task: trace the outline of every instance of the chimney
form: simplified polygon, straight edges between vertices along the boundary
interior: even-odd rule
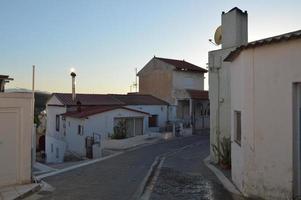
[[[5,84],[8,83],[9,83],[9,81],[13,80],[13,78],[9,78],[9,76],[7,75],[0,75],[0,92],[5,92]]]
[[[76,74],[74,72],[70,72],[72,73],[70,74],[72,78],[72,99],[74,102],[76,98],[75,87],[75,80]]]
[[[222,49],[226,48],[237,47],[241,45],[249,43],[248,42],[248,15],[247,11],[243,11],[236,7],[235,7],[226,13],[224,11],[222,14]]]

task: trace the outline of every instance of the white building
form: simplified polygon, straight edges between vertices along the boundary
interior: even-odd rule
[[[154,131],[159,131],[165,128],[167,120],[167,115],[168,103],[149,95],[132,94],[128,95],[116,95],[112,94],[108,95],[92,94],[76,94],[76,100],[72,100],[72,94],[68,94],[54,93],[47,104],[46,151],[46,156],[47,162],[62,162],[68,153],[84,157],[91,155],[91,150],[92,146],[87,144],[92,142],[104,142],[113,134],[115,125],[122,119],[126,121],[127,133],[128,137],[145,134]]]
[[[225,62],[229,62],[229,66],[231,77],[231,115],[232,161],[232,179],[237,186],[245,195],[260,197],[266,199],[299,199],[301,195],[301,146],[300,142],[301,134],[301,66],[301,30],[257,41],[251,42],[236,49],[226,58]]]
[[[227,12],[228,13],[223,12],[221,16],[221,26],[222,34],[221,49],[210,51],[208,56],[209,72],[209,84],[210,116],[210,156],[212,161],[217,161],[217,158],[212,149],[212,146],[215,145],[219,146],[221,138],[226,137],[230,137],[231,124],[230,117],[230,107],[231,101],[230,94],[231,90],[230,85],[230,78],[229,63],[223,61],[229,54],[232,51],[237,47],[248,42],[248,29],[247,25],[248,15],[246,11],[243,11],[236,7]]]
[[[184,60],[180,60],[156,57],[154,57],[138,72],[139,80],[139,93],[144,94],[150,94],[159,98],[169,103],[170,104],[169,111],[169,121],[181,121],[187,127],[191,126],[196,130],[198,129],[209,128],[209,108],[208,91],[204,91],[204,75],[208,71]]]

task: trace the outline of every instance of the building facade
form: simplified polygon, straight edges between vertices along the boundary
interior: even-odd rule
[[[89,140],[94,144],[96,139],[99,142],[104,142],[112,136],[114,132],[114,128],[120,120],[125,120],[127,132],[127,137],[131,137],[144,134],[162,130],[166,127],[168,103],[149,95],[141,95],[137,94],[125,95],[121,95],[111,94],[107,95],[87,94],[76,94],[76,100],[72,100],[72,94],[68,94],[54,93],[48,102],[46,110],[47,114],[46,137],[46,158],[47,162],[63,162],[65,155],[72,154],[81,157],[88,157],[91,146],[87,146]]]
[[[144,94],[150,94],[159,98],[169,103],[170,105],[168,112],[169,121],[179,121],[183,122],[184,126],[189,127],[195,124],[193,120],[195,114],[208,114],[209,110],[208,91],[204,91],[204,74],[207,73],[207,70],[182,60],[169,59],[165,58],[154,57],[138,72],[139,80],[139,93]],[[208,120],[201,125],[198,122],[196,127],[209,128],[209,116],[207,115]],[[199,106],[199,109],[194,107]],[[200,112],[194,110],[201,110]],[[192,95],[193,92],[194,97]]]
[[[232,156],[232,178],[237,187],[246,195],[260,197],[266,199],[298,199],[301,194],[301,178],[300,174],[301,164],[300,158],[301,152],[300,142],[301,134],[300,130],[301,124],[301,105],[300,101],[301,87],[301,31],[298,31],[257,41],[251,42],[238,48],[229,55],[225,61],[229,62],[230,66],[231,81],[231,137],[233,142],[231,150]]]
[[[247,25],[248,15],[246,11],[244,12],[238,8],[235,7],[228,12],[227,13],[223,12],[221,16],[221,26],[222,34],[221,49],[210,51],[208,56],[209,74],[209,84],[210,116],[210,156],[211,160],[217,162],[218,159],[213,150],[213,145],[219,146],[220,141],[224,137],[230,138],[231,125],[230,114],[231,97],[230,95],[231,91],[230,82],[230,74],[229,63],[223,61],[229,54],[232,51],[237,47],[248,42],[248,30]]]

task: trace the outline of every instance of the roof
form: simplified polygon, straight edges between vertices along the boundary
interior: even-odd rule
[[[188,89],[186,90],[192,99],[207,100],[209,99],[209,92],[204,90],[194,90]]]
[[[13,78],[9,78],[9,75],[0,75],[0,79],[11,80],[13,80]]]
[[[76,99],[74,102],[72,99],[72,94],[70,93],[56,93],[52,94],[55,95],[60,101],[63,105],[72,106],[78,105],[77,104],[78,100],[83,106],[114,106],[135,105],[168,105],[168,103],[151,95],[137,94],[130,94],[126,95],[116,94],[76,94]]]
[[[127,105],[168,105],[168,103],[158,98],[151,95],[145,94],[143,94],[131,93],[126,95],[114,94],[109,95],[116,99],[122,102]]]
[[[224,60],[230,62],[234,60],[243,50],[251,48],[255,48],[261,46],[277,43],[284,42],[282,41],[287,41],[295,39],[300,39],[301,37],[301,30],[296,31],[292,32],[291,32],[280,35],[275,36],[259,40],[251,42],[248,43],[237,48],[228,55]]]
[[[236,7],[232,8],[232,9],[228,11],[228,13],[234,11],[236,11],[242,14],[247,13],[247,11],[244,11],[244,12],[240,9],[237,7]],[[225,14],[225,12],[222,13]]]
[[[124,107],[120,106],[93,106],[91,107],[86,107],[81,109],[81,111],[70,111],[63,114],[61,115],[63,116],[77,118],[84,118],[89,116],[106,112],[111,111],[117,109],[122,109],[131,111],[140,113],[149,115],[149,113],[144,112],[137,110]]]
[[[63,104],[69,106],[76,105],[76,101],[80,101],[82,105],[94,106],[99,105],[124,105],[126,104],[108,95],[104,94],[76,94],[76,99],[74,102],[72,99],[72,94],[70,93],[53,93],[61,102]]]
[[[206,73],[208,72],[207,70],[193,64],[185,61],[186,60],[182,60],[170,59],[166,58],[154,57],[155,58],[169,64],[174,66],[177,70],[186,71],[202,73]]]

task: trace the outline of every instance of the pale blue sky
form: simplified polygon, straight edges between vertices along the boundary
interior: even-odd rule
[[[37,68],[36,88],[40,90],[52,92],[71,92],[69,69],[74,66],[78,75],[77,80],[77,92],[88,93],[124,93],[129,91],[130,85],[134,80],[134,67],[141,69],[154,55],[162,57],[184,59],[202,67],[206,67],[207,59],[207,51],[217,48],[207,41],[213,36],[215,29],[220,23],[221,12],[226,11],[236,6],[248,11],[249,17],[249,41],[301,29],[301,2],[297,0],[276,1],[272,0],[242,0],[238,1],[222,0],[211,1],[191,0],[153,0],[149,1],[135,0],[42,0],[0,0],[0,74],[7,74],[16,79],[7,87],[14,87],[31,88],[31,67],[34,63]]]

